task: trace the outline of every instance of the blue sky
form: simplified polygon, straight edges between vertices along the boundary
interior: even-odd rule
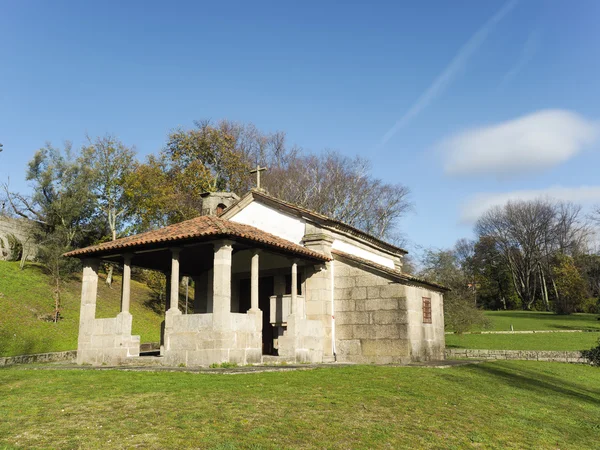
[[[415,209],[401,224],[411,242],[410,248],[451,246],[457,238],[471,235],[473,219],[488,206],[511,199],[548,195],[592,205],[600,202],[599,153],[600,58],[599,1],[434,1],[374,3],[284,2],[129,2],[0,1],[0,138],[5,150],[0,155],[0,182],[9,177],[12,189],[25,189],[24,173],[27,161],[47,140],[57,145],[69,139],[79,148],[85,137],[114,133],[142,155],[160,150],[170,129],[192,126],[194,120],[208,118],[252,122],[265,131],[286,130],[289,142],[316,152],[329,148],[373,159],[373,173],[386,181],[403,183],[411,188]]]

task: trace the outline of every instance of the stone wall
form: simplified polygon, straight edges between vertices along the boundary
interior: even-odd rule
[[[445,349],[446,358],[469,358],[482,360],[525,360],[548,361],[589,364],[587,359],[582,357],[581,352],[577,351],[534,351],[512,350],[491,350],[469,349]]]
[[[215,328],[213,321],[214,317],[213,313],[188,315],[166,312],[164,361],[168,365],[205,366],[227,362],[244,365],[261,362],[262,352],[262,340],[260,331],[262,326],[262,311],[243,313],[228,313],[223,327]]]
[[[54,362],[61,362],[74,363],[77,356],[77,351],[73,350],[69,351],[24,355],[9,357],[0,357],[0,367],[17,364],[45,363]]]
[[[405,286],[395,283],[390,279],[336,258],[334,270],[335,275],[334,286],[336,351],[338,361],[365,363],[406,363],[411,361],[411,347],[408,335],[408,316]]]
[[[404,290],[407,301],[409,332],[409,339],[411,343],[411,356],[413,361],[441,360],[444,359],[445,338],[444,325],[443,302],[443,294],[420,286],[406,285]],[[423,318],[423,298],[431,299],[432,323],[428,324],[424,323]]]
[[[8,239],[9,234],[15,236],[22,244],[27,259],[34,259],[37,253],[37,247],[33,241],[32,234],[33,230],[36,225],[34,222],[23,219],[17,219],[4,216],[0,216],[0,260],[10,259]]]

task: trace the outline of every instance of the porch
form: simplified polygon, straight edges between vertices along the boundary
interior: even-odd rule
[[[119,364],[140,357],[140,338],[131,334],[134,317],[130,313],[130,290],[131,270],[133,266],[163,272],[167,277],[165,316],[161,331],[161,364],[172,366],[203,366],[222,363],[253,364],[262,362],[264,356],[278,355],[294,362],[322,362],[324,327],[321,320],[307,320],[305,302],[306,274],[314,273],[314,267],[328,260],[324,255],[244,225],[235,224],[235,228],[249,228],[262,234],[250,239],[246,229],[243,237],[230,232],[212,233],[208,236],[178,236],[168,240],[168,246],[151,240],[126,238],[127,242],[107,248],[106,244],[77,251],[66,255],[81,257],[84,265],[79,339],[77,360],[79,364]],[[95,319],[99,263],[106,260],[123,266],[121,311],[115,318]],[[178,305],[180,282],[185,275],[195,283],[193,306],[186,315]],[[232,222],[210,217],[211,222]]]

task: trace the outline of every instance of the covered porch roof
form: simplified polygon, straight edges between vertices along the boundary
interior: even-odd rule
[[[212,216],[202,216],[155,230],[68,252],[64,256],[81,258],[99,258],[116,261],[124,254],[133,254],[132,265],[162,271],[170,270],[170,247],[184,247],[182,266],[191,268],[194,272],[200,272],[206,269],[203,265],[203,261],[212,263],[213,249],[209,242],[221,239],[229,239],[235,242],[236,250],[255,248],[319,263],[331,260],[328,256],[276,236],[251,226]],[[187,275],[196,275],[191,272]]]

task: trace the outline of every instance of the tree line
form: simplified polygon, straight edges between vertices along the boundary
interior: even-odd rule
[[[384,182],[371,174],[369,161],[358,156],[353,158],[331,150],[315,154],[287,143],[285,132],[266,133],[252,125],[223,120],[213,124],[209,121],[199,121],[190,129],[177,129],[167,135],[165,145],[143,158],[139,157],[134,146],[126,145],[113,135],[87,138],[86,144],[77,149],[67,142],[61,147],[48,144],[35,152],[28,164],[25,176],[31,187],[31,192],[14,192],[7,181],[3,184],[2,203],[9,206],[3,213],[32,220],[39,224],[34,238],[40,248],[38,257],[52,277],[55,288],[55,319],[59,317],[61,281],[78,268],[78,263],[61,255],[72,249],[116,239],[122,236],[146,231],[195,217],[202,214],[201,194],[206,192],[227,191],[243,195],[254,186],[254,178],[250,171],[258,164],[269,168],[262,176],[261,186],[273,196],[338,219],[383,239],[399,242],[402,238],[398,228],[399,220],[411,207],[409,190],[405,185]],[[111,284],[113,267],[107,266],[107,283]]]
[[[516,309],[552,311],[563,315],[577,312],[600,313],[600,256],[595,249],[595,236],[593,229],[598,215],[584,216],[581,206],[574,203],[541,198],[529,201],[509,201],[504,205],[494,207],[483,214],[475,224],[475,240],[460,239],[451,249],[426,251],[423,261],[422,275],[452,288],[452,292],[445,297],[451,311],[446,318],[452,328],[465,329],[476,323],[481,324],[484,320],[480,310]]]

